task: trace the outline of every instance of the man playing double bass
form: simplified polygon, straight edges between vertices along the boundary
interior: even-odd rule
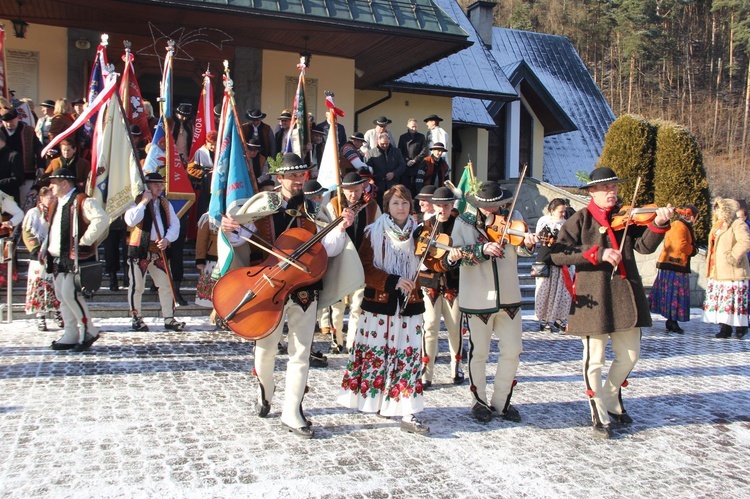
[[[238,247],[247,244],[243,238],[251,238],[255,234],[272,245],[285,230],[291,227],[301,227],[314,234],[317,230],[315,222],[306,216],[308,205],[304,200],[303,186],[311,167],[303,163],[300,157],[293,153],[283,155],[281,165],[273,171],[281,185],[281,192],[269,192],[256,195],[251,201],[262,197],[256,205],[249,201],[237,215],[250,214],[257,211],[265,212],[270,205],[277,208],[274,212],[247,225],[241,225],[231,216],[222,217],[221,227],[232,245]],[[285,398],[281,416],[282,429],[303,438],[313,438],[312,423],[304,416],[302,403],[306,387],[317,312],[317,300],[322,284],[318,282],[292,291],[283,307],[288,325],[288,355]],[[256,408],[259,417],[265,418],[269,415],[274,391],[274,368],[277,345],[281,337],[284,324],[283,319],[271,334],[255,342],[255,370],[259,383],[259,391]],[[346,228],[352,224],[354,213],[346,208],[342,213],[343,222],[326,235],[321,241],[329,257],[335,256],[342,251],[346,242]]]

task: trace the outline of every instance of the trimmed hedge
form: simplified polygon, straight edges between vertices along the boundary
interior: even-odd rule
[[[617,173],[620,178],[627,178],[632,181],[620,185],[619,194],[625,204],[631,204],[637,176],[641,175],[641,183],[636,201],[636,206],[640,206],[654,202],[653,174],[654,154],[656,142],[656,130],[645,118],[636,115],[629,114],[618,117],[611,125],[606,134],[602,152],[597,165],[610,167]]]
[[[688,204],[695,205],[699,210],[699,215],[693,227],[699,245],[706,245],[710,228],[710,194],[701,150],[695,136],[684,127],[672,122],[658,120],[651,122],[657,129],[653,184],[655,193],[654,200],[659,206],[664,206],[668,203],[677,206]]]

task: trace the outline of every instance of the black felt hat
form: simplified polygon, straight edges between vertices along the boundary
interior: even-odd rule
[[[364,134],[361,132],[356,132],[349,137],[350,140],[354,140],[365,141]]]
[[[72,101],[71,102],[72,105],[81,105],[86,103],[85,99],[79,98]]]
[[[447,187],[443,186],[435,189],[430,200],[433,203],[444,203],[455,202],[457,199],[453,191]]]
[[[192,104],[188,103],[180,103],[177,107],[175,111],[178,114],[185,116],[189,116],[192,112]]]
[[[504,205],[512,199],[512,194],[509,190],[502,189],[498,183],[493,181],[486,181],[481,184],[479,191],[474,194],[468,194],[466,197],[467,201],[472,205],[479,208],[486,208]]]
[[[265,118],[267,116],[266,113],[261,112],[261,110],[257,108],[256,108],[246,111],[246,115],[248,119],[253,120],[261,120]]]
[[[51,180],[54,179],[62,179],[67,180],[76,181],[76,177],[69,169],[65,168],[58,168],[51,173],[48,178]]]
[[[305,164],[297,154],[293,153],[287,153],[282,156],[282,164],[274,170],[271,174],[282,175],[302,171],[310,170],[313,166]]]
[[[599,167],[594,169],[589,176],[589,180],[587,184],[580,187],[580,189],[586,190],[597,185],[604,184],[617,184],[622,183],[628,180],[627,178],[620,179],[614,171],[608,167]]]
[[[43,107],[47,107],[54,108],[55,106],[55,101],[51,100],[52,99],[48,99],[39,104]]]
[[[148,183],[164,183],[164,180],[165,181],[163,176],[157,172],[153,172],[145,175],[145,182]]]
[[[430,201],[434,192],[436,191],[437,187],[433,185],[427,185],[422,187],[419,193],[415,197],[416,199]]]
[[[18,111],[14,108],[9,108],[11,109],[6,109],[4,113],[0,116],[0,120],[7,122],[11,121],[14,119],[19,117]]]
[[[391,120],[384,116],[380,116],[374,120],[373,124],[381,126],[386,126],[392,123],[392,120]]]
[[[431,114],[423,120],[423,122],[434,121],[439,122],[443,121],[443,119],[435,114]]]
[[[317,180],[308,180],[303,186],[303,193],[306,198],[311,198],[322,194],[327,191]]]
[[[342,188],[353,187],[360,184],[367,182],[368,181],[359,174],[360,173],[354,172],[348,172],[343,178],[341,184]]]
[[[442,142],[435,142],[431,148],[430,146],[430,150],[440,150],[444,152],[448,151],[447,150]]]

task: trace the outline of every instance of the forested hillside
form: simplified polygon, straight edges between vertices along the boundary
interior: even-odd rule
[[[633,113],[652,119],[672,120],[686,127],[696,135],[702,147],[712,194],[748,198],[750,175],[750,85],[747,78],[750,68],[750,0],[499,0],[495,12],[495,26],[567,36],[572,41],[616,114]],[[475,0],[460,0],[464,7]]]

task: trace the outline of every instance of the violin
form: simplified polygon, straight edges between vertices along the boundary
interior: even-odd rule
[[[529,234],[527,224],[521,220],[511,220],[509,226],[506,217],[496,214],[494,224],[485,226],[486,233],[491,242],[500,242],[505,230],[505,237],[502,242],[507,242],[514,246],[519,246],[523,244],[525,236]],[[508,226],[506,231],[506,224]]]
[[[428,229],[424,229],[415,239],[415,256],[422,257],[427,250],[429,252],[428,257],[438,259],[442,258],[446,253],[453,249],[451,237],[448,234],[440,233],[435,236],[434,240],[430,241],[430,234]]]
[[[630,225],[646,226],[652,223],[656,217],[656,211],[660,208],[655,204],[648,204],[638,208],[634,208],[629,205],[622,206],[618,212],[613,215],[610,225],[614,232],[625,229],[629,219]],[[676,208],[675,213],[685,216],[691,216],[691,211],[684,209]]]
[[[340,215],[323,229],[314,234],[305,229],[293,227],[285,231],[276,239],[274,251],[260,264],[233,270],[221,277],[214,286],[212,301],[218,317],[224,319],[231,330],[241,337],[251,340],[257,340],[267,337],[278,327],[284,317],[283,310],[290,293],[304,286],[311,285],[322,278],[328,267],[328,256],[321,242],[344,218]],[[349,208],[356,213],[368,203],[370,196],[363,196],[363,199]]]

